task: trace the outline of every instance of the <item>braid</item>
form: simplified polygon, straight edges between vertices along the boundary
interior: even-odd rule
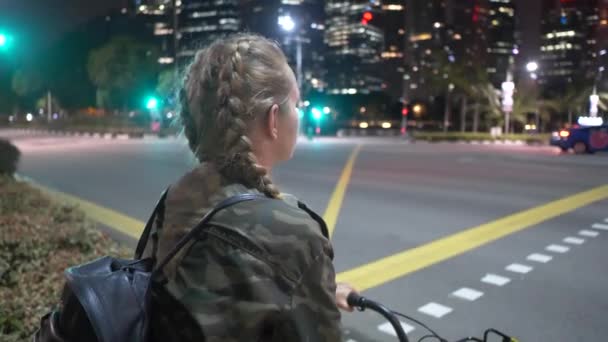
[[[230,180],[241,182],[246,186],[255,188],[270,197],[278,197],[280,191],[273,185],[266,168],[261,165],[253,151],[251,140],[247,136],[248,124],[265,111],[280,98],[285,98],[290,78],[281,71],[284,66],[288,68],[285,57],[275,43],[256,35],[242,34],[214,42],[205,49],[198,52],[183,81],[184,86],[179,95],[181,107],[180,115],[184,128],[184,133],[188,140],[190,148],[201,162],[205,161],[214,163],[222,174]]]
[[[228,132],[225,136],[224,147],[227,155],[219,158],[220,171],[232,178],[240,179],[248,185],[256,188],[270,197],[277,197],[279,193],[268,176],[268,171],[260,165],[254,153],[250,139],[246,135],[246,126],[240,117],[244,116],[246,120],[251,114],[246,108],[238,95],[243,93],[244,82],[242,76],[244,69],[241,55],[248,53],[250,42],[246,39],[239,39],[232,47],[231,56],[224,64],[219,73],[220,85],[217,92],[218,100],[218,128]]]

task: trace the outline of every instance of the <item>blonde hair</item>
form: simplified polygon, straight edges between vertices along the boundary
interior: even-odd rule
[[[199,161],[214,163],[222,175],[233,181],[240,182],[249,187],[255,188],[271,197],[278,197],[279,191],[272,183],[265,168],[259,164],[252,150],[251,140],[247,136],[248,125],[257,118],[263,118],[274,104],[279,104],[282,112],[293,86],[293,74],[290,70],[285,56],[277,44],[261,36],[250,34],[238,34],[216,41],[196,54],[195,59],[188,68],[179,94],[181,105],[180,116],[190,148]]]

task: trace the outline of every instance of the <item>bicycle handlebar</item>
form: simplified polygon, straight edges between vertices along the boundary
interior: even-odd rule
[[[400,342],[409,342],[409,340],[401,325],[399,321],[391,311],[383,305],[370,300],[352,291],[347,298],[347,302],[350,306],[362,311],[368,308],[380,314],[384,317],[390,322],[394,329]]]
[[[431,332],[433,334],[428,336],[434,336],[440,341],[447,341],[439,336],[432,330],[422,323],[412,318],[391,310],[379,303],[361,296],[355,292],[351,292],[347,298],[348,305],[360,311],[364,311],[365,309],[369,309],[378,313],[388,320],[394,329],[400,342],[410,342],[400,322],[395,315],[400,315],[419,324]],[[489,334],[494,334],[500,337],[505,342],[517,342],[517,339],[504,334],[494,329],[489,329],[484,332],[483,340],[475,337],[468,337],[457,341],[460,342],[473,341],[484,342],[488,341]]]

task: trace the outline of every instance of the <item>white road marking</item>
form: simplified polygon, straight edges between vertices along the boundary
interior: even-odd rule
[[[452,295],[453,296],[466,300],[470,301],[474,301],[483,296],[483,292],[478,291],[474,289],[468,288],[462,288],[458,290],[453,292]]]
[[[389,334],[395,337],[397,336],[397,335],[394,328],[393,327],[390,323],[391,322],[388,322],[381,324],[377,327],[379,331]],[[412,326],[401,321],[400,322],[401,326],[406,334],[408,334],[414,330],[415,328]]]
[[[597,224],[597,223],[592,225],[592,228],[600,230],[607,230],[608,232],[608,225],[604,224]]]
[[[509,278],[493,274],[486,274],[481,280],[482,282],[498,286],[503,286],[511,281],[510,280]]]
[[[533,270],[533,267],[521,264],[514,263],[514,264],[509,265],[505,268],[508,272],[509,271],[517,273],[525,274]]]
[[[575,237],[567,237],[563,239],[563,242],[571,244],[580,245],[584,243],[585,241],[584,239]]]
[[[586,230],[581,230],[580,232],[579,230],[579,235],[589,237],[597,237],[599,234],[600,233],[596,231]]]
[[[453,311],[453,309],[449,307],[439,304],[432,302],[418,308],[419,313],[420,312],[437,318],[440,318],[448,314]]]
[[[571,249],[568,247],[560,245],[553,244],[551,245],[550,245],[545,248],[547,251],[559,253],[565,253],[569,251]]]
[[[545,263],[549,262],[553,257],[548,255],[536,253],[535,253],[528,256],[527,259],[528,260],[536,262]]]
[[[358,342],[356,340],[350,339],[345,342]]]

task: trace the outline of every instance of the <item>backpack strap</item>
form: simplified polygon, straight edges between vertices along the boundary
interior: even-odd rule
[[[176,244],[175,246],[159,264],[153,272],[152,278],[160,276],[163,283],[165,279],[162,273],[163,269],[188,242],[201,233],[204,229],[208,227],[207,225],[214,215],[221,210],[239,203],[259,199],[268,199],[268,197],[262,195],[249,193],[245,193],[227,198],[218,204],[201,219],[194,229],[193,229]]]
[[[306,212],[316,221],[317,221],[320,226],[323,236],[329,240],[330,238],[327,225],[323,218],[320,216],[315,212],[309,208],[302,202],[298,201],[298,207]]]
[[[144,229],[142,234],[138,242],[135,253],[135,259],[141,259],[146,246],[153,226],[156,219],[158,215],[164,218],[165,202],[169,189],[168,187],[162,194],[159,200],[156,205],[154,210],[147,222]]]

